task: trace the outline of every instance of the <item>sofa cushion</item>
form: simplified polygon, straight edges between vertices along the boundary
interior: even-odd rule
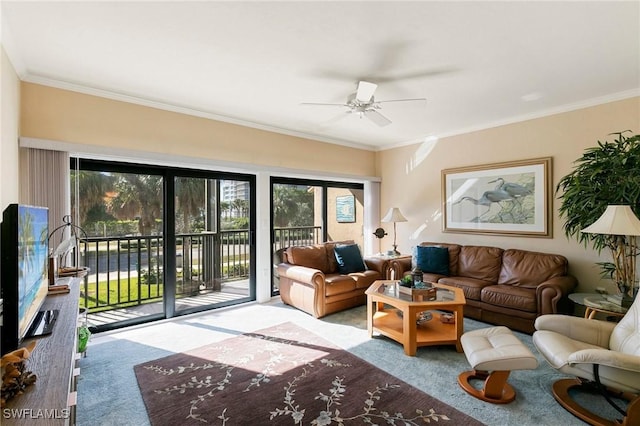
[[[338,271],[342,274],[348,274],[356,272],[360,272],[366,270],[366,267],[358,246],[354,244],[345,245],[337,244],[334,249],[336,258],[338,265]]]
[[[425,247],[429,246],[438,247],[443,247],[448,249],[449,263],[449,276],[458,276],[458,261],[459,259],[461,246],[457,244],[444,243],[434,242],[423,242],[419,245]]]
[[[327,255],[328,269],[327,273],[337,273],[339,272],[338,268],[338,264],[335,253],[335,246],[340,244],[341,245],[346,245],[355,244],[354,240],[344,240],[340,241],[329,241],[324,243],[326,249]]]
[[[428,273],[449,276],[449,253],[448,248],[431,246],[416,246],[414,255],[416,259],[415,262],[417,267],[421,269],[424,273]]]
[[[481,301],[489,304],[533,313],[537,313],[536,293],[535,289],[526,288],[508,285],[493,285],[482,288],[481,297]]]
[[[378,271],[372,270],[367,270],[359,272],[351,273],[348,275],[355,280],[357,289],[365,289],[369,288],[374,281],[382,279],[382,277]]]
[[[356,280],[348,275],[338,274],[330,274],[325,276],[325,296],[333,296],[345,293],[353,292],[356,288]]]
[[[534,252],[515,249],[508,249],[503,252],[502,266],[499,278],[498,284],[518,286],[529,288],[535,288],[541,283],[555,277],[565,276],[567,273],[567,260],[564,256],[552,254]]]
[[[319,244],[318,245],[302,246],[292,246],[287,249],[287,261],[292,264],[317,269],[325,273],[329,273],[331,272],[328,265],[325,245]]]
[[[481,292],[483,288],[495,284],[494,282],[490,282],[469,277],[443,277],[438,280],[438,283],[456,287],[462,289],[466,299],[481,301]]]
[[[470,277],[497,284],[501,269],[503,249],[494,247],[478,246],[461,246],[458,268],[458,275],[464,277]]]

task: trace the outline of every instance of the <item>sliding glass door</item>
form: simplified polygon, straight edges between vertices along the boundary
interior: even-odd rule
[[[99,331],[249,301],[255,299],[255,211],[255,176],[87,160],[77,160],[72,163],[72,208],[74,220],[86,233],[80,244],[80,263],[90,269],[81,292],[81,306],[88,309],[89,324]]]
[[[271,208],[272,212],[271,241],[273,265],[272,282],[272,295],[279,294],[279,279],[277,273],[277,264],[282,262],[282,253],[287,247],[314,244],[326,241],[353,241],[363,247],[364,192],[362,184],[281,178],[271,179]]]
[[[175,242],[173,246],[175,253],[175,306],[175,312],[180,313],[191,312],[205,306],[217,307],[254,299],[252,272],[253,268],[252,221],[251,182],[247,180],[202,178],[181,176],[174,178],[174,196]]]

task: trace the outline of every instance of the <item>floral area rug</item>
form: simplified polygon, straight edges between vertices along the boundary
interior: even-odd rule
[[[353,355],[332,345],[320,337],[291,323],[285,323],[262,330],[245,334],[183,353],[173,355],[133,367],[152,425],[259,425],[272,424],[295,425],[352,425],[359,424],[414,425],[434,424],[441,425],[480,425],[481,423]]]

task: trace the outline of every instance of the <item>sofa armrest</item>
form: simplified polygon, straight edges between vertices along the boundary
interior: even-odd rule
[[[389,260],[379,257],[369,257],[363,259],[368,269],[377,271],[383,279],[387,277],[387,270],[389,266]]]
[[[403,258],[393,259],[389,261],[389,269],[392,274],[394,279],[401,279],[407,271],[411,271],[412,267],[412,257],[401,257]]]
[[[286,304],[293,306],[306,312],[317,318],[325,316],[326,312],[325,298],[326,290],[325,274],[317,269],[286,263],[280,263],[277,268],[279,276],[279,290],[282,301]]]
[[[577,285],[577,281],[575,277],[568,275],[564,276],[554,277],[542,283],[536,287],[536,297],[538,310],[538,314],[555,314],[560,312],[558,304],[570,294]]]
[[[317,269],[286,263],[280,263],[277,269],[280,277],[285,277],[297,282],[308,284],[312,286],[319,282],[324,282],[324,273]]]

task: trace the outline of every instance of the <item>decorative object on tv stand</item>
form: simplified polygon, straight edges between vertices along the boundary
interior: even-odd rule
[[[2,368],[2,382],[0,403],[0,407],[4,408],[7,401],[11,399],[15,396],[21,394],[25,391],[26,387],[36,382],[36,375],[30,371],[26,370],[26,361],[34,350],[37,342],[33,340],[28,346],[17,349],[2,356],[1,362]]]
[[[79,254],[77,249],[78,241],[78,232],[82,238],[87,238],[86,232],[80,227],[73,224],[70,215],[63,216],[63,224],[56,228],[49,234],[48,239],[51,247],[51,240],[56,233],[60,232],[59,243],[50,255],[49,272],[51,281],[59,276],[84,276],[87,272],[87,268],[79,267]],[[73,265],[68,266],[64,266],[65,261],[72,250],[75,250],[75,256],[73,260]]]
[[[606,246],[611,250],[614,268],[609,273],[618,288],[621,298],[621,306],[630,307],[636,294],[632,294],[635,283],[636,271],[636,258],[638,251],[636,236],[640,236],[640,222],[628,205],[609,205],[599,219],[591,225],[580,232],[607,236]]]
[[[396,256],[401,254],[397,249],[397,241],[396,222],[406,222],[407,220],[402,214],[399,209],[400,208],[392,207],[388,212],[380,221],[386,223],[393,222],[394,230],[394,234],[393,249],[388,251],[387,254],[391,256],[395,255]]]

